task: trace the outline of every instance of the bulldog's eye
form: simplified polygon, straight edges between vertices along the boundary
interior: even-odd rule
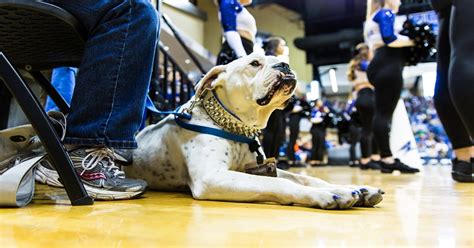
[[[259,67],[261,64],[260,65],[259,61],[255,60],[251,62],[250,65],[254,67]]]

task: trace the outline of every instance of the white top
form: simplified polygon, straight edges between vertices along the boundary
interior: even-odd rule
[[[256,36],[257,32],[257,27],[255,19],[246,8],[242,8],[242,12],[241,10],[237,15],[236,22],[237,20],[237,30],[242,30],[250,33],[254,37]]]

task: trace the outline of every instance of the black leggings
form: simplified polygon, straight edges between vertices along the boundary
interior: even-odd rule
[[[375,151],[372,150],[373,144],[373,123],[375,108],[375,94],[373,90],[369,88],[366,88],[359,90],[355,104],[357,110],[358,116],[358,120],[362,128],[360,138],[362,158],[369,158]]]
[[[294,147],[299,134],[299,125],[301,117],[300,114],[290,114],[289,119],[290,136],[287,148],[287,154],[288,160],[293,161],[295,161],[295,152]]]
[[[262,146],[266,155],[266,157],[271,158],[271,157],[278,158],[279,153],[279,149],[283,142],[285,137],[285,114],[283,110],[275,110],[271,115],[268,121],[267,127],[264,129],[263,134]]]
[[[433,2],[438,14],[439,22],[438,50],[437,71],[438,79],[436,83],[434,99],[436,109],[441,121],[454,149],[469,147],[473,145],[474,125],[474,48],[474,38],[473,31],[474,16],[471,12],[474,8],[474,1],[455,1],[455,7],[451,8],[450,1],[438,1]],[[452,43],[450,43],[450,28],[452,33],[451,38]]]
[[[325,146],[326,128],[324,123],[319,123],[321,124],[313,124],[310,130],[312,137],[312,144],[311,155],[310,160],[312,160],[323,161]]]
[[[352,121],[349,128],[350,138],[350,161],[355,161],[357,160],[356,151],[356,146],[359,141],[360,141],[361,137],[361,127],[357,124],[353,122]]]
[[[393,113],[400,97],[403,86],[403,79],[402,74],[405,61],[405,57],[403,53],[403,49],[384,46],[375,50],[375,55],[368,68],[367,73],[369,81],[375,86],[375,116],[373,122],[373,131],[375,140],[378,145],[380,152],[381,158],[393,156],[392,155],[389,142],[390,126]]]

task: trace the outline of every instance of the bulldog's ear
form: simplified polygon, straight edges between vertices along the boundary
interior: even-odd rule
[[[196,85],[195,88],[195,95],[199,97],[204,91],[206,89],[213,89],[215,85],[212,85],[212,83],[218,76],[221,72],[225,71],[226,67],[226,65],[219,65],[214,67],[206,74],[204,76]]]

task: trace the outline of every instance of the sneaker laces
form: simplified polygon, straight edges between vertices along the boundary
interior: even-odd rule
[[[112,172],[114,177],[125,178],[125,173],[118,168],[115,164],[113,160],[114,156],[114,152],[110,149],[105,147],[100,148],[95,148],[85,151],[89,152],[82,161],[81,166],[84,170],[81,172],[81,176],[85,171],[95,168],[99,163],[105,159],[109,161],[103,166],[107,171]]]

